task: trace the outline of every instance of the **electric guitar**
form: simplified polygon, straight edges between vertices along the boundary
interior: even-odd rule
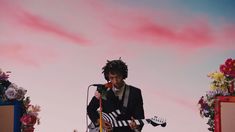
[[[104,120],[109,122],[111,124],[112,128],[119,127],[125,127],[130,125],[128,124],[132,122],[132,120],[116,120],[117,116],[121,114],[119,110],[117,110],[113,112],[107,114],[107,113],[102,112],[102,116]],[[137,125],[141,125],[150,124],[155,127],[161,125],[159,126],[165,127],[166,125],[167,124],[165,119],[155,116],[153,118],[145,119],[135,119],[134,121]],[[89,128],[89,132],[99,132],[100,127],[94,127],[96,126],[92,123],[87,127]],[[105,132],[107,131],[103,130],[101,131]]]

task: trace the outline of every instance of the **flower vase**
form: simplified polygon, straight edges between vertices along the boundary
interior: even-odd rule
[[[230,94],[233,94],[234,92],[234,80],[233,80],[230,85],[229,90]]]

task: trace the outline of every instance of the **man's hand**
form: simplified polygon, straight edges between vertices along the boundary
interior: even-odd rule
[[[110,123],[106,121],[103,120],[103,127],[106,131],[107,132],[111,132],[112,131],[112,127]]]
[[[138,128],[138,127],[134,120],[135,120],[132,116],[131,118],[132,122],[130,123],[129,124],[130,128],[133,129],[133,130]]]
[[[107,132],[111,132],[112,131],[112,127],[110,123],[104,120],[102,120],[102,128]],[[99,118],[97,121],[98,124],[100,124]]]

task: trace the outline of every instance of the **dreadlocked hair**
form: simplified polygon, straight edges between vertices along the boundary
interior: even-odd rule
[[[109,81],[109,73],[114,74],[118,74],[122,75],[123,79],[126,79],[128,75],[128,68],[125,62],[124,62],[121,59],[117,60],[111,60],[110,62],[108,59],[106,65],[101,69],[103,70],[102,73],[104,74],[104,78],[108,81]]]

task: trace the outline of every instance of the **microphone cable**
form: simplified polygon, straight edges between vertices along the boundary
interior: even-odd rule
[[[87,93],[86,106],[86,132],[88,132],[88,115],[87,110],[89,97],[89,90],[92,85],[93,87],[93,84],[89,85],[87,89]]]

